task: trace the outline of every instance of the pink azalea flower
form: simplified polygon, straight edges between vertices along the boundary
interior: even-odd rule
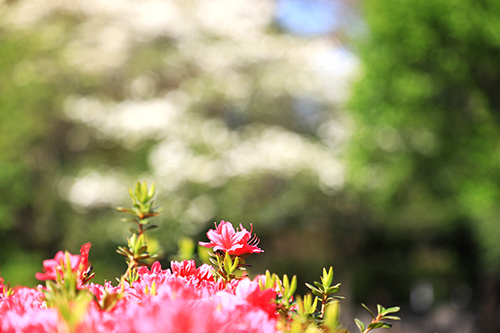
[[[6,289],[4,284],[4,280],[1,276],[0,278],[0,298],[1,300],[4,295],[5,289]]]
[[[213,248],[214,251],[220,251],[227,252],[231,255],[239,256],[244,254],[259,253],[264,251],[258,247],[259,239],[254,235],[252,239],[253,225],[251,230],[247,231],[240,223],[240,231],[235,230],[231,222],[221,221],[219,225],[215,225],[217,230],[210,230],[207,232],[207,236],[211,242],[199,242],[200,245],[209,248]]]
[[[66,263],[67,259],[66,254],[62,251],[58,251],[53,259],[48,259],[43,261],[43,272],[37,272],[35,276],[38,280],[43,280],[41,281],[50,280],[56,280],[57,272],[62,276],[62,268]],[[80,262],[80,255],[76,255],[68,254],[72,270],[77,272]]]
[[[24,332],[39,333],[56,332],[59,316],[56,309],[47,309],[44,302],[42,301],[43,293],[35,289],[25,287],[15,288],[12,296],[4,298],[0,304],[0,332],[4,333],[20,333]]]
[[[192,275],[196,273],[196,265],[194,260],[186,260],[179,262],[175,261],[171,261],[171,266],[172,272],[178,276],[183,277],[187,277]]]
[[[89,267],[89,263],[88,259],[91,246],[90,242],[82,245],[80,251],[80,255],[79,262],[77,268],[78,277],[77,275],[78,284],[79,288],[94,277],[94,273],[92,273],[92,266]]]
[[[276,292],[272,289],[261,290],[258,282],[252,281],[247,278],[241,280],[236,288],[236,294],[240,299],[244,299],[253,309],[261,309],[268,314],[270,318],[275,317],[276,313],[276,306],[273,301],[276,299]]]
[[[79,288],[93,277],[88,270],[88,261],[89,251],[91,247],[91,243],[82,244],[80,251],[80,255],[75,255],[61,251],[57,252],[54,259],[48,259],[43,261],[43,272],[37,272],[35,276],[38,280],[56,280],[57,274],[62,275],[62,269],[67,263],[66,261],[69,259],[72,271],[77,273],[78,286]]]

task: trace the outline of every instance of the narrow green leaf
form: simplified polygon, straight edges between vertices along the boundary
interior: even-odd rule
[[[402,320],[399,317],[395,316],[382,316],[381,319],[388,320],[397,320],[395,321]]]
[[[319,290],[323,291],[325,290],[323,286],[324,285],[319,282],[315,281],[314,282],[314,283]]]
[[[235,271],[237,269],[239,262],[239,257],[235,257],[234,260],[233,265],[231,267],[231,273]]]
[[[124,253],[129,256],[133,256],[132,250],[131,252],[128,248],[122,247],[118,247],[117,251],[119,254],[121,250],[122,253]]]
[[[136,257],[137,262],[138,261],[145,260],[150,258],[150,255],[147,253],[143,254],[142,254]]]
[[[315,287],[308,283],[305,283],[305,284],[308,288],[312,290],[317,288],[315,288]]]
[[[128,188],[129,194],[131,199],[134,204],[136,200],[135,199],[134,193],[132,189],[130,188]]]
[[[391,313],[395,313],[400,311],[400,307],[395,306],[397,307],[393,307],[386,309],[385,308],[383,312],[380,313],[383,315]]]
[[[357,318],[354,319],[356,324],[360,331],[362,333],[365,331],[365,325],[362,321]]]
[[[312,292],[313,294],[321,298],[323,298],[323,293],[317,290],[318,289],[313,289]]]
[[[307,283],[305,283],[306,286],[311,289],[314,294],[318,296],[322,297],[323,295],[322,291],[315,287]]]
[[[370,314],[373,319],[375,319],[375,315],[373,313],[365,304],[361,303],[362,307],[366,309]]]
[[[385,308],[379,304],[377,304],[377,310],[379,315],[381,315],[385,310]]]
[[[336,295],[332,296],[334,299],[343,300],[347,298],[343,296],[339,296]]]
[[[291,294],[290,297],[295,293],[297,286],[297,277],[295,274],[292,278],[290,287],[290,291],[289,293]]]
[[[324,322],[325,326],[329,328],[331,332],[336,332],[336,329],[339,325],[340,309],[339,302],[334,302],[327,306],[325,311],[324,318]]]
[[[371,329],[381,328],[384,324],[383,322],[373,322],[368,325],[368,328]]]
[[[231,257],[228,252],[226,252],[224,260],[224,269],[228,274],[232,273],[231,269],[232,265],[232,262]]]
[[[151,199],[155,194],[155,182],[152,182],[151,187],[148,194],[149,199]]]
[[[135,192],[134,190],[135,197],[134,199],[136,198],[138,201],[140,197],[141,182],[137,182],[135,188]],[[135,201],[137,200],[133,200]]]
[[[310,306],[311,311],[310,314],[313,314],[317,308],[317,306],[319,298],[317,296],[316,298],[315,296],[314,301],[311,307]]]
[[[283,286],[285,291],[287,291],[288,290],[290,285],[288,276],[285,274],[284,273],[283,280]]]
[[[147,250],[147,245],[144,245],[142,246],[138,249],[137,254],[141,254],[146,252]]]
[[[326,276],[326,284],[324,281],[324,285],[327,287],[331,286],[331,285],[333,281],[334,274],[333,272],[333,268],[334,267],[330,266],[329,270]],[[326,272],[325,268],[324,270],[324,274]]]
[[[326,290],[326,294],[331,294],[336,293],[340,290],[338,289],[340,288],[330,287]]]
[[[370,323],[368,327],[369,329],[386,328],[391,328],[392,326],[392,324],[383,322],[373,322],[375,323]]]
[[[146,203],[148,199],[148,196],[147,185],[145,181],[143,181],[141,185],[140,192],[140,200],[142,203]]]
[[[313,298],[311,294],[306,294],[308,295],[305,295],[303,300],[302,303],[304,308],[304,312],[306,312],[307,313],[310,309],[312,305],[312,300]],[[300,300],[300,297],[297,299]],[[300,303],[299,304],[300,306]]]

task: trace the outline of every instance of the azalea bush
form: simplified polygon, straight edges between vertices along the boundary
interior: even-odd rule
[[[250,266],[247,261],[252,254],[262,253],[257,236],[240,224],[236,230],[230,222],[222,221],[207,233],[208,242],[200,242],[201,247],[206,248],[209,255],[207,262],[198,266],[194,260],[171,261],[170,268],[163,268],[157,259],[159,254],[148,238],[148,231],[159,227],[151,223],[151,219],[160,213],[154,205],[153,199],[155,192],[154,183],[149,190],[144,182],[138,184],[130,193],[133,204],[132,208],[117,208],[131,217],[124,220],[133,224],[127,244],[116,251],[126,259],[127,267],[123,275],[114,283],[108,281],[101,285],[91,282],[95,274],[89,260],[90,242],[81,246],[80,255],[59,251],[54,258],[43,261],[43,271],[36,274],[36,278],[45,282],[45,286],[40,285],[36,288],[20,287],[10,288],[0,277],[0,332],[58,332],[63,333],[82,332],[249,332],[308,332],[348,332],[339,321],[340,301],[343,297],[336,295],[341,285],[333,283],[333,268],[324,269],[320,280],[308,285],[312,292],[302,297],[294,295],[297,284],[296,277],[278,276],[269,272],[251,278],[246,269]],[[372,317],[372,321],[367,324],[355,319],[360,332],[365,333],[377,328],[391,328],[387,320],[399,320],[393,313],[399,311],[399,307],[385,308],[379,305],[375,314],[363,304]]]

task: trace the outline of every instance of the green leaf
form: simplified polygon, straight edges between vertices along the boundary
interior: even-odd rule
[[[231,269],[232,265],[232,261],[231,257],[227,251],[224,258],[224,269],[228,274],[232,273]]]
[[[235,271],[237,269],[239,262],[239,257],[235,257],[234,260],[233,265],[231,267],[231,273]]]
[[[129,194],[132,201],[133,202],[135,202],[135,197],[132,189],[130,188],[128,188]]]
[[[141,254],[146,252],[147,250],[147,245],[144,245],[142,246],[138,249],[137,254]]]
[[[373,313],[365,304],[361,303],[362,307],[366,309],[370,314],[373,319],[375,319],[375,315]]]
[[[323,292],[325,291],[324,286],[323,288],[323,284],[319,283],[321,282],[314,281],[314,283],[318,289],[319,290]]]
[[[317,290],[318,289],[313,289],[312,292],[313,294],[321,298],[323,298],[323,293]]]
[[[386,328],[391,328],[392,326],[392,324],[383,322],[373,322],[375,323],[370,323],[368,327],[369,329]]]
[[[150,223],[151,222],[147,219],[143,219],[139,221],[141,223],[139,224],[145,225]]]
[[[135,201],[139,200],[140,196],[141,183],[137,181],[134,193],[135,195],[134,201]]]
[[[289,290],[289,294],[291,294],[288,296],[292,297],[296,290],[297,286],[297,278],[295,274],[292,278],[291,283]]]
[[[320,290],[308,283],[305,283],[306,286],[311,289],[314,294],[320,297],[324,296],[323,295],[323,294]]]
[[[386,309],[382,306],[379,304],[377,304],[377,310],[379,315],[381,315]]]
[[[332,296],[330,297],[329,297],[325,300],[328,302],[333,301],[335,299],[342,300],[346,298],[343,296]]]
[[[336,332],[336,329],[339,325],[340,309],[339,302],[334,302],[327,306],[325,311],[324,318],[324,325],[329,328],[331,332]]]
[[[326,290],[326,294],[331,294],[336,293],[340,290],[339,289],[338,287],[330,287]]]
[[[386,309],[385,308],[383,312],[380,313],[383,315],[391,313],[395,313],[400,311],[400,307],[395,306],[397,307],[393,307]]]
[[[149,199],[151,199],[155,194],[155,182],[152,182],[151,187],[148,194]]]
[[[395,316],[382,316],[381,319],[392,320],[402,320],[399,317]]]
[[[143,181],[141,185],[140,192],[140,200],[142,203],[146,203],[148,199],[148,193],[146,181]]]
[[[356,324],[360,331],[362,333],[365,331],[365,325],[362,321],[357,318],[354,319]]]
[[[284,290],[288,290],[289,286],[290,285],[288,276],[285,273],[283,276],[283,286]]]
[[[116,251],[121,254],[124,254],[126,256],[133,256],[133,254],[128,248],[122,247],[118,247],[118,249]]]
[[[150,258],[150,255],[147,253],[143,253],[145,254],[142,254],[136,257],[137,262],[138,261],[148,259]]]
[[[327,287],[328,287],[332,284],[334,275],[333,272],[333,268],[331,265],[327,274],[325,267],[324,269],[323,267],[323,274],[324,280],[322,281],[324,286]]]
[[[317,289],[315,287],[308,283],[305,283],[306,286],[312,290]]]
[[[157,225],[150,225],[144,228],[146,229],[143,230],[153,230],[159,228],[159,226]]]

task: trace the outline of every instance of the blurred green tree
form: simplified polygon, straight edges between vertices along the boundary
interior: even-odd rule
[[[0,98],[0,174],[0,237],[3,249],[0,258],[25,273],[34,268],[35,262],[40,260],[41,256],[33,252],[37,245],[58,236],[52,222],[48,218],[54,208],[54,194],[50,190],[51,186],[47,179],[54,173],[53,162],[58,152],[49,144],[52,140],[52,124],[56,118],[58,107],[62,100],[63,91],[58,91],[57,69],[53,65],[55,51],[53,47],[40,44],[40,35],[32,32],[21,32],[17,34],[11,34],[4,30],[0,34],[1,55],[0,60],[1,91]],[[32,283],[33,277],[23,273],[20,283],[28,281]],[[5,264],[2,268],[8,274],[11,266]],[[21,249],[32,251],[28,254],[22,253]]]
[[[500,144],[500,61],[500,5],[499,1],[429,0],[380,1],[366,0],[362,5],[368,28],[359,45],[359,54],[362,64],[361,78],[355,86],[349,106],[357,125],[349,151],[349,181],[362,195],[362,204],[370,207],[371,220],[379,224],[381,238],[389,243],[405,239],[409,242],[406,260],[445,249],[448,253],[448,268],[462,266],[462,279],[474,282],[475,277],[481,277],[477,284],[483,288],[482,304],[500,303],[494,290],[498,287],[500,267],[500,248],[497,243],[500,236]],[[421,270],[420,275],[445,275],[445,266],[436,264],[433,269]],[[485,321],[484,333],[499,330],[496,325]]]

